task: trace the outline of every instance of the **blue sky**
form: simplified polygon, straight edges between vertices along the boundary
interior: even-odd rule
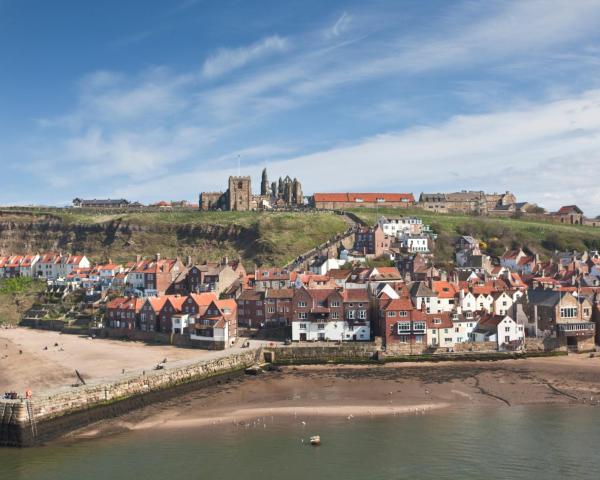
[[[0,157],[3,175],[0,204],[67,204],[74,197],[123,197],[146,202],[164,199],[196,199],[199,191],[224,189],[228,175],[237,173],[239,157],[243,174],[252,175],[257,189],[261,168],[268,167],[271,178],[289,174],[302,180],[306,191],[449,191],[468,189],[516,192],[518,199],[536,202],[550,209],[576,202],[589,216],[600,214],[600,0],[444,1],[212,1],[208,0],[132,1],[0,0]]]

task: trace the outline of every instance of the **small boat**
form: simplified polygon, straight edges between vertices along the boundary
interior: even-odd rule
[[[321,445],[321,440],[320,436],[316,435],[317,436],[311,436],[310,439],[310,444],[314,446],[317,446]]]

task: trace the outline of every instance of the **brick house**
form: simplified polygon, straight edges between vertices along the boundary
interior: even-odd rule
[[[283,325],[290,326],[293,315],[293,302],[294,290],[289,288],[284,288],[282,289],[270,289],[265,292],[264,301],[264,319],[266,324]]]
[[[583,211],[575,205],[562,206],[557,212],[549,214],[558,222],[566,224],[571,224],[582,225],[584,217]]]
[[[408,348],[408,353],[421,353],[427,346],[427,315],[425,310],[419,310],[415,309],[411,300],[407,297],[401,297],[397,299],[379,301],[379,332],[382,338],[382,342],[387,350],[404,349]]]
[[[378,223],[374,228],[367,227],[358,229],[355,235],[354,251],[355,250],[365,255],[372,255],[376,257],[382,256],[391,246],[394,237],[391,236],[384,233],[383,227]]]
[[[239,277],[239,271],[234,270],[228,263],[227,258],[220,262],[214,262],[191,266],[188,271],[186,278],[188,291],[197,293],[204,292],[215,292],[218,296],[233,284]]]
[[[132,269],[128,277],[128,282],[135,288],[142,289],[147,292],[154,292],[158,295],[164,295],[185,267],[183,263],[180,259],[162,259],[158,253],[154,260],[147,260],[139,261]]]
[[[204,313],[195,316],[193,326],[190,326],[190,339],[194,341],[213,343],[215,348],[228,348],[234,343],[237,338],[238,321],[237,314],[237,304],[235,300],[230,299],[224,300],[215,300],[210,303]]]
[[[319,209],[332,210],[354,208],[360,207],[365,208],[371,208],[384,207],[391,208],[396,207],[407,208],[415,205],[415,200],[412,193],[315,193],[312,198],[312,203],[315,209]]]
[[[251,290],[244,290],[237,299],[238,311],[238,322],[240,326],[254,328],[259,327],[264,323],[265,317],[265,308],[264,303],[265,295],[265,291]]]
[[[119,328],[131,330],[134,330],[138,328],[138,317],[144,300],[133,297],[119,297],[107,303],[106,308],[106,323],[109,328]]]
[[[363,302],[364,296],[348,296],[348,314],[345,310],[344,292],[337,289],[322,288],[312,289],[302,287],[294,290],[293,302],[292,341],[369,341],[371,334],[368,299]],[[365,305],[362,307],[354,306],[355,303]],[[360,318],[347,318],[351,316]],[[355,313],[358,311],[367,313]]]
[[[550,289],[532,288],[527,291],[526,301],[523,306],[524,311],[528,319],[528,329],[534,336],[549,335],[562,339],[571,350],[587,350],[595,348],[596,324],[592,321],[593,303],[585,296],[576,297],[573,293]]]
[[[291,287],[291,276],[289,271],[283,269],[273,268],[267,268],[265,269],[256,269],[254,276],[254,285],[257,290],[278,289]]]

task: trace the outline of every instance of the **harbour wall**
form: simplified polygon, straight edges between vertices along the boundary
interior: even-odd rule
[[[117,381],[88,386],[74,387],[58,394],[15,400],[0,400],[0,446],[10,446],[23,447],[43,443],[64,434],[99,420],[115,417],[132,410],[190,391],[206,386],[223,382],[243,373],[245,369],[253,365],[260,359],[261,349],[250,349],[242,353],[232,354],[218,359],[140,373]]]

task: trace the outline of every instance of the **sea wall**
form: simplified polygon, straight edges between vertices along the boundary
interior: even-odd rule
[[[377,353],[377,348],[373,343],[366,344],[346,344],[339,346],[296,346],[269,348],[264,352],[265,360],[278,364],[310,364],[333,363],[366,363],[375,361]]]
[[[61,393],[48,396],[35,397],[30,400],[0,400],[0,446],[29,446],[41,443],[96,421],[120,415],[133,409],[211,384],[221,382],[241,373],[260,359],[260,349],[250,349],[242,353],[233,354],[214,360],[192,363],[145,372],[112,382],[71,388]]]

